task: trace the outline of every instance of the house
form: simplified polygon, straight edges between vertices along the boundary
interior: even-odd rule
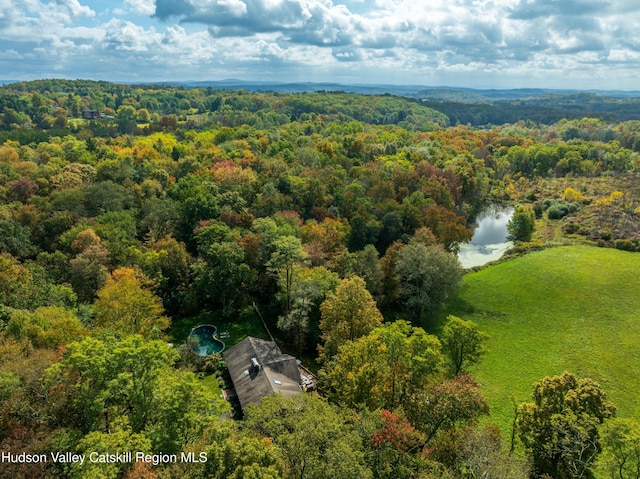
[[[263,396],[279,393],[286,397],[292,396],[302,391],[302,380],[297,359],[287,354],[283,354],[275,342],[251,337],[247,337],[232,347],[226,350],[223,354],[237,397],[242,408],[251,403],[258,403]]]
[[[100,112],[96,110],[82,110],[82,118],[85,119],[97,119],[101,118]]]

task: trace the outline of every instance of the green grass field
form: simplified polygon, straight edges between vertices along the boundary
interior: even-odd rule
[[[507,438],[510,433],[513,411],[512,397],[518,402],[529,400],[533,383],[545,376],[561,374],[565,370],[582,377],[591,377],[600,383],[618,408],[618,415],[640,417],[640,280],[640,254],[586,246],[565,246],[532,253],[467,275],[458,300],[449,308],[449,313],[474,321],[490,336],[487,345],[489,351],[475,371],[492,411],[492,420],[500,424]]]

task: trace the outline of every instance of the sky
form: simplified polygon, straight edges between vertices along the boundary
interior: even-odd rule
[[[640,0],[342,0],[82,0],[0,0],[0,80],[28,80],[42,78],[75,78],[129,82],[190,81],[233,79],[287,82],[335,82],[345,84],[392,84],[486,88],[546,88],[640,90]]]

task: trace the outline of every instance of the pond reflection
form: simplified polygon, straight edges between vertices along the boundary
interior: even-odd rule
[[[458,257],[464,269],[482,265],[498,259],[514,244],[507,240],[508,236],[507,225],[513,214],[514,208],[510,206],[496,205],[490,205],[488,208],[479,213],[475,220],[474,234],[470,242],[465,244],[460,245]]]

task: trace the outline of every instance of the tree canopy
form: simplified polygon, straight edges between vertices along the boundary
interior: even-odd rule
[[[518,408],[517,428],[519,436],[531,457],[536,473],[562,478],[575,478],[582,477],[588,472],[601,450],[599,427],[605,420],[615,415],[616,407],[607,400],[606,392],[594,380],[587,378],[579,379],[572,374],[566,372],[559,376],[546,377],[535,384],[532,396],[533,401],[521,404]]]
[[[320,361],[325,362],[329,360],[338,352],[340,345],[348,341],[352,341],[364,336],[382,324],[383,317],[377,308],[375,302],[366,288],[366,284],[362,278],[355,276],[343,280],[334,292],[329,292],[325,300],[321,305],[321,315],[320,328],[322,332],[322,344],[318,348]]]

